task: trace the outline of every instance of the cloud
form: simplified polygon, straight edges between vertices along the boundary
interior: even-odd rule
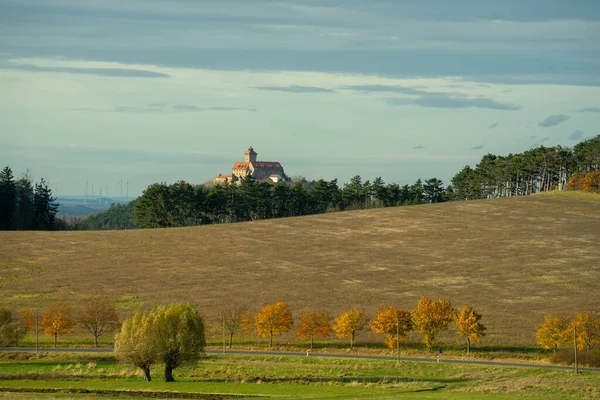
[[[384,101],[392,105],[418,105],[423,107],[442,108],[481,108],[501,110],[518,110],[522,107],[516,105],[501,103],[488,98],[482,97],[469,98],[466,94],[458,92],[430,92],[422,90],[423,86],[374,85],[349,85],[340,87],[343,89],[358,91],[364,93],[399,93],[408,95],[413,97],[386,98]]]
[[[497,122],[495,122],[491,124],[488,127],[488,129],[494,129],[500,124]]]
[[[434,94],[412,98],[388,98],[383,100],[392,105],[418,105],[423,107],[440,108],[454,108],[458,109],[463,108],[480,108],[511,111],[518,110],[521,108],[520,106],[498,102],[488,98],[458,98],[442,94]]]
[[[576,110],[574,111],[577,112],[581,112],[596,113],[600,113],[600,107],[593,107],[591,108],[584,108]]]
[[[478,145],[470,148],[472,149],[470,150],[479,150],[484,148],[484,146],[482,145]]]
[[[71,108],[70,111],[85,112],[105,112],[128,113],[164,113],[189,112],[223,111],[241,111],[254,112],[258,110],[254,108],[231,107],[215,106],[202,107],[194,105],[179,104],[169,108],[166,103],[154,103],[147,106],[148,107],[128,106],[124,106],[120,105],[110,109],[78,108]]]
[[[426,148],[425,146],[421,145],[416,145],[418,146],[414,146],[413,149],[414,150],[421,150]]]
[[[555,126],[569,119],[569,116],[562,114],[558,114],[560,115],[551,115],[549,116],[544,120],[538,123],[538,126],[543,127],[548,127]]]
[[[268,91],[274,91],[294,93],[333,93],[336,91],[331,89],[322,87],[306,86],[291,85],[287,86],[264,86],[254,87],[254,89]]]
[[[89,68],[75,67],[53,66],[41,66],[26,64],[5,64],[0,66],[0,68],[21,70],[33,72],[52,72],[59,73],[82,74],[94,75],[110,77],[150,78],[169,78],[170,75],[163,73],[153,71],[145,70],[122,68]]]
[[[577,141],[582,139],[584,134],[581,130],[575,130],[575,131],[571,133],[568,137],[568,140],[577,140]]]

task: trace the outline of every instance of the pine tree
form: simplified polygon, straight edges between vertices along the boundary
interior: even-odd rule
[[[35,217],[35,228],[42,230],[51,230],[55,228],[56,224],[56,216],[58,209],[58,204],[54,202],[56,199],[52,196],[52,192],[43,177],[35,187],[34,207]]]
[[[16,205],[16,186],[11,168],[7,166],[0,172],[0,230],[7,230],[13,228],[13,220],[15,215]]]

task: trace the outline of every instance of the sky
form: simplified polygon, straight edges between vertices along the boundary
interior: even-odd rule
[[[85,182],[98,193],[102,184],[111,196],[119,193],[118,181],[129,182],[129,196],[139,195],[148,184],[182,180],[200,184],[230,170],[249,146],[253,146],[260,160],[281,162],[288,176],[303,176],[309,179],[338,179],[341,184],[357,173],[365,180],[381,176],[385,182],[412,183],[418,178],[437,177],[447,183],[465,164],[474,165],[487,153],[506,155],[539,146],[571,146],[600,132],[600,2],[596,0],[385,0],[303,1],[229,0],[207,1],[175,0],[0,0],[0,164],[10,166],[17,176],[29,169],[34,179],[45,178],[57,195],[83,194]]]

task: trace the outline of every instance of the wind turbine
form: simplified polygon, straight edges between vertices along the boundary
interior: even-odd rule
[[[122,196],[122,187],[124,183],[122,179],[122,178],[121,176],[120,181],[117,182],[116,186],[120,186],[120,195],[121,201],[123,197]]]
[[[127,199],[129,199],[128,192],[128,188],[130,181],[127,181],[126,184],[126,195]]]

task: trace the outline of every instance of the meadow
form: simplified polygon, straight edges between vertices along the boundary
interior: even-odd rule
[[[160,365],[152,369],[153,382],[143,382],[139,372],[131,366],[118,364],[110,354],[97,355],[89,354],[57,353],[47,354],[0,353],[0,399],[66,399],[185,398],[202,399],[259,398],[280,399],[348,399],[367,398],[390,399],[414,398],[427,399],[542,399],[591,399],[600,397],[600,373],[587,372],[577,375],[569,371],[552,371],[539,369],[404,362],[398,364],[394,361],[309,357],[230,355],[209,355],[195,364],[175,369],[176,383],[162,382]]]
[[[335,314],[355,306],[363,308],[371,316],[383,305],[390,304],[411,310],[422,295],[451,300],[457,308],[469,303],[483,315],[482,322],[489,328],[482,345],[527,348],[535,345],[534,331],[546,313],[570,314],[576,311],[599,311],[600,271],[600,196],[580,193],[551,193],[543,195],[356,211],[234,224],[150,230],[62,232],[0,232],[0,289],[3,306],[16,310],[25,308],[41,312],[53,300],[62,299],[76,310],[88,296],[104,295],[114,300],[123,319],[137,310],[175,301],[192,303],[210,321],[215,321],[218,309],[242,303],[255,313],[262,305],[280,300],[288,302],[297,321],[301,312],[322,309]],[[359,341],[378,342],[381,337],[368,333],[358,337]],[[442,343],[454,345],[457,335],[449,333],[441,337]],[[295,337],[290,333],[278,341],[289,342]],[[412,333],[409,343],[419,342],[419,338]],[[220,331],[216,322],[212,333]]]

